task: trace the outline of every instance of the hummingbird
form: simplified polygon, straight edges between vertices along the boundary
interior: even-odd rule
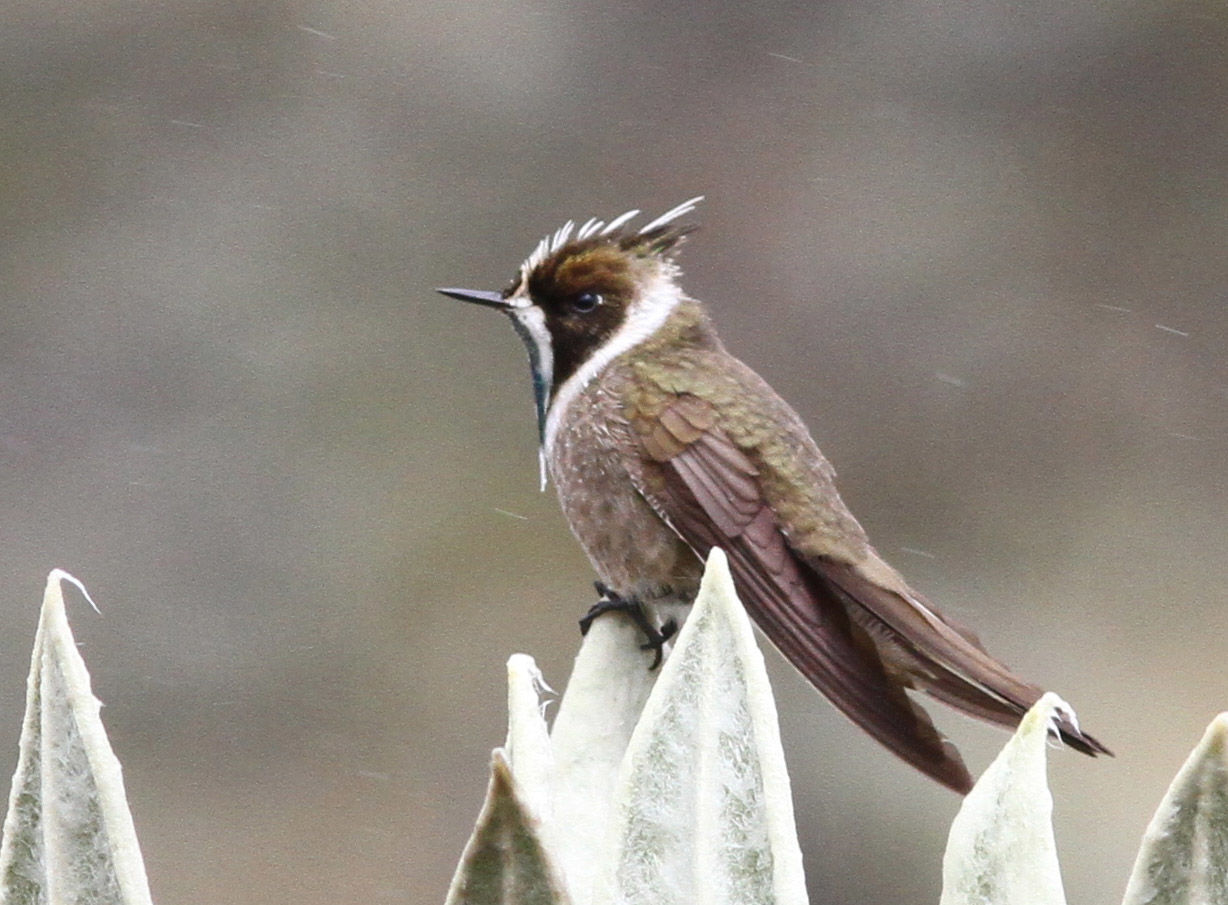
[[[968,715],[1012,728],[1043,693],[991,656],[974,633],[940,612],[879,555],[837,491],[834,471],[799,416],[756,372],[726,351],[703,304],[682,291],[676,252],[694,228],[680,222],[703,197],[688,200],[636,229],[628,225],[640,212],[629,211],[608,221],[568,222],[538,243],[504,291],[439,288],[445,296],[504,311],[528,350],[537,420],[542,488],[553,481],[565,518],[601,580],[595,583],[602,598],[581,624],[610,609],[628,610],[660,654],[674,624],[658,627],[646,617],[646,607],[694,599],[709,549],[719,546],[726,553],[739,597],[757,626],[789,662],[846,716],[899,757],[948,788],[965,794],[974,782],[960,755],[908,691],[922,692]],[[1067,744],[1090,756],[1112,752],[1081,728],[1072,709],[1062,708],[1051,730]]]

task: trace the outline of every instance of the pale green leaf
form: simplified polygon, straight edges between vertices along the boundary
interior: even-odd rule
[[[99,715],[100,704],[91,692],[89,676],[66,620],[60,582],[81,583],[58,569],[48,577],[31,665],[17,770],[13,780],[0,851],[0,901],[7,905],[35,905],[74,902],[95,905],[148,905],[151,901],[143,863],[124,791],[120,764],[111,749]]]
[[[966,797],[951,827],[943,863],[943,890],[940,905],[1066,905],[1051,823],[1052,799],[1046,780],[1046,745],[1055,708],[1070,709],[1054,694],[1045,694],[1024,717],[1018,729]]]
[[[550,826],[558,830],[549,837],[558,841],[553,848],[576,902],[588,902],[607,847],[612,803],[620,766],[630,737],[660,670],[650,671],[651,657],[639,648],[644,638],[628,619],[607,616],[594,621],[577,656],[551,732],[555,777]]]
[[[613,815],[610,858],[594,896],[595,902],[625,905],[722,905],[726,903],[776,903],[798,905],[807,901],[787,775],[770,685],[748,618],[737,599],[724,554],[713,549],[698,598],[636,726],[623,761]]]
[[[464,851],[447,896],[446,905],[566,905],[570,902],[558,873],[544,847],[538,831],[540,823],[519,798],[511,771],[502,749],[496,749],[492,758],[492,775],[486,799],[473,834]]]
[[[1200,742],[1177,774],[1146,831],[1125,895],[1123,905],[1206,905],[1210,903],[1228,903],[1228,712],[1213,720]]]
[[[504,748],[505,755],[515,780],[519,799],[538,820],[552,815],[554,765],[550,740],[540,695],[548,689],[532,657],[524,654],[515,654],[508,660],[508,733]]]

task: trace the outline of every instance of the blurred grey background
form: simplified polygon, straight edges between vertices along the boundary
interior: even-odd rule
[[[525,353],[503,318],[435,296],[434,285],[501,288],[540,236],[566,219],[662,209],[706,193],[684,260],[687,289],[710,303],[728,344],[794,402],[841,473],[844,495],[888,558],[1023,674],[1062,693],[1119,757],[1095,762],[1061,750],[1051,756],[1058,840],[1071,901],[1117,902],[1144,826],[1177,767],[1228,698],[1224,669],[1228,619],[1228,227],[1228,16],[1222,3],[792,2],[711,4],[188,0],[176,3],[12,0],[0,36],[0,604],[0,748],[14,764],[28,659],[45,572],[62,566],[85,580],[104,613],[71,612],[124,771],[156,899],[162,903],[439,902],[482,799],[490,749],[503,739],[504,660],[516,650],[534,653],[554,686],[564,686],[592,579],[549,494],[539,494]],[[813,901],[817,903],[937,902],[944,835],[959,803],[856,732],[771,654]],[[979,773],[1006,735],[944,712],[937,716]]]

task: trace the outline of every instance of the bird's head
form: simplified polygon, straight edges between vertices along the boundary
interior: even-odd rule
[[[528,351],[532,369],[540,435],[544,442],[548,409],[567,382],[583,385],[610,361],[658,331],[684,296],[678,284],[679,270],[673,258],[683,238],[694,229],[676,222],[695,208],[701,197],[686,201],[636,230],[627,224],[640,213],[632,210],[607,222],[592,218],[577,229],[572,220],[541,240],[521,266],[510,286],[501,292],[448,288],[436,290],[450,297],[498,309],[509,315]]]

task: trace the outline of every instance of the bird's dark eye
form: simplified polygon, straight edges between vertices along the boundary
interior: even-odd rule
[[[600,294],[592,292],[583,292],[574,296],[571,303],[572,309],[579,313],[589,313],[598,307],[602,302],[602,298]]]

